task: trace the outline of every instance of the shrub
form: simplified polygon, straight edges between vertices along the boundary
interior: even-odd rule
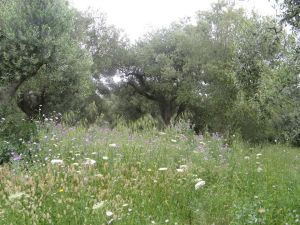
[[[5,163],[3,162],[8,162],[13,152],[20,154],[28,151],[26,144],[29,141],[37,141],[37,129],[36,124],[32,121],[26,120],[23,113],[18,110],[14,105],[6,105],[2,104],[0,107],[0,113],[1,117],[0,126],[0,164]]]

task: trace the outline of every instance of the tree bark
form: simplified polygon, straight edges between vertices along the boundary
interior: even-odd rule
[[[17,80],[13,82],[6,87],[1,89],[0,92],[0,104],[4,102],[6,102],[10,100],[16,93],[19,88],[24,81],[23,82],[20,78],[20,80]]]
[[[160,101],[159,104],[160,111],[162,119],[165,125],[168,126],[171,124],[171,120],[174,115],[175,115],[176,111],[176,106],[173,102],[167,101]]]
[[[20,87],[24,82],[28,80],[32,77],[36,76],[39,71],[45,64],[44,62],[40,62],[32,72],[31,74],[27,76],[23,76],[19,79],[13,81],[7,86],[0,89],[0,104],[8,101],[13,97],[14,97],[16,93]]]

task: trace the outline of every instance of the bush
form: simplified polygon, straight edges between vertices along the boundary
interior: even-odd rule
[[[35,122],[26,120],[24,114],[17,109],[14,105],[0,105],[0,114],[1,118],[0,125],[0,164],[5,163],[3,162],[8,162],[13,152],[20,154],[24,153],[28,151],[26,144],[29,141],[37,141],[37,128]]]

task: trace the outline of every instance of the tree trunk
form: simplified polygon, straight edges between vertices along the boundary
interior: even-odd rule
[[[6,102],[8,102],[16,93],[18,89],[23,82],[23,80],[17,80],[13,82],[6,87],[5,87],[1,89],[0,90],[0,104]]]
[[[163,101],[159,103],[159,105],[161,116],[165,125],[168,126],[170,125],[172,117],[175,113],[176,111],[174,105],[172,103],[164,101]]]

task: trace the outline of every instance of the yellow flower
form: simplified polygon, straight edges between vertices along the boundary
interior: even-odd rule
[[[60,192],[64,192],[64,189],[62,188],[58,191]]]

